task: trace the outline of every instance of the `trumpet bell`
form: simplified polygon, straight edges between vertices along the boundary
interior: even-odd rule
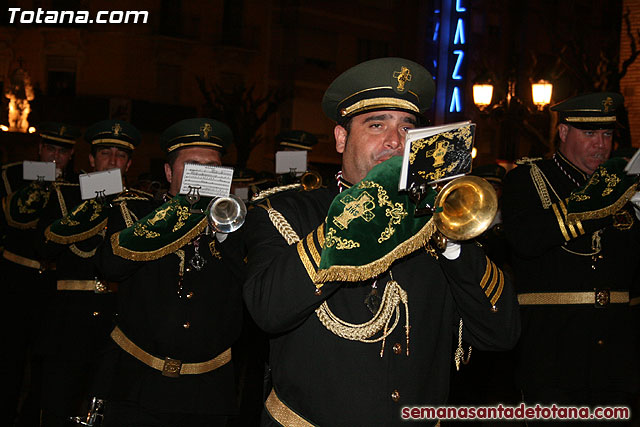
[[[497,212],[498,206],[498,198],[493,186],[484,179],[476,176],[465,176],[453,180],[443,187],[436,197],[434,205],[436,209],[433,218],[437,229],[446,237],[452,240],[462,241],[472,239],[483,233],[491,224]]]
[[[308,171],[303,174],[300,180],[302,186],[305,191],[309,191],[317,189],[322,186],[322,177],[318,172],[314,171]]]
[[[207,215],[209,223],[215,231],[227,234],[235,231],[241,227],[244,223],[247,211],[246,204],[237,196],[231,193],[230,196],[214,198],[209,204],[207,211]]]

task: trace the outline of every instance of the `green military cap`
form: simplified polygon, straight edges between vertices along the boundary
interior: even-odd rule
[[[617,115],[623,107],[624,100],[623,96],[617,93],[609,92],[602,92],[583,95],[570,98],[551,107],[551,111],[558,111],[558,123],[565,124],[581,129],[613,129],[616,125],[617,119]]]
[[[276,137],[279,144],[279,148],[291,148],[299,150],[306,150],[310,151],[314,145],[318,142],[317,138],[314,134],[300,130],[291,130],[279,133]]]
[[[38,127],[40,137],[44,140],[43,142],[62,146],[73,147],[80,136],[80,131],[78,128],[61,123],[53,122],[43,122]]]
[[[400,58],[391,57],[371,60],[352,67],[337,77],[325,92],[322,103],[323,112],[331,119],[339,123],[358,114],[379,110],[399,110],[409,112],[421,117],[423,112],[430,108],[434,96],[435,86],[431,74],[422,66],[412,61]]]
[[[97,122],[90,126],[85,132],[84,139],[94,147],[104,146],[115,147],[130,151],[134,150],[141,140],[141,134],[133,125],[125,121],[108,119]]]
[[[204,118],[193,118],[180,121],[167,128],[161,135],[160,140],[164,150],[168,153],[178,149],[192,147],[202,147],[214,149],[223,152],[233,143],[233,136],[229,127],[223,123],[214,119]]]
[[[488,164],[479,166],[473,168],[470,174],[476,176],[483,178],[490,182],[494,182],[500,184],[506,174],[506,169],[498,164]]]

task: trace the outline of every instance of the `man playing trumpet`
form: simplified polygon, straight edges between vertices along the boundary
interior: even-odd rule
[[[380,245],[362,247],[360,238],[378,232],[391,220],[376,210],[386,203],[395,203],[391,188],[397,191],[399,156],[403,152],[406,130],[417,127],[433,99],[434,85],[431,76],[422,66],[401,58],[382,58],[359,64],[340,75],[325,92],[322,106],[326,115],[335,122],[336,150],[342,154],[342,171],[334,185],[311,191],[293,191],[275,195],[250,211],[245,232],[248,249],[248,278],[244,287],[245,303],[258,325],[272,335],[269,361],[273,386],[266,401],[262,425],[325,425],[338,426],[403,424],[402,408],[409,405],[440,405],[446,402],[455,339],[461,338],[479,348],[498,350],[513,347],[519,334],[519,316],[511,283],[474,242],[451,243],[442,254],[429,247],[426,236],[434,231],[430,220],[414,235],[407,232],[402,221],[411,215],[396,212],[398,219],[380,239]],[[375,252],[382,254],[376,261],[334,270],[324,260],[363,257]],[[354,248],[361,251],[354,257],[349,252]]]

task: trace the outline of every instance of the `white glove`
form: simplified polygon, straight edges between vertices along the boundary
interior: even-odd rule
[[[461,250],[461,245],[455,241],[448,240],[447,243],[445,250],[441,254],[446,258],[450,260],[454,260],[458,258],[460,254]]]

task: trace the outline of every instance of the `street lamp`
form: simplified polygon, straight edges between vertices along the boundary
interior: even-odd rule
[[[537,82],[531,84],[533,104],[537,106],[538,111],[543,111],[544,107],[550,104],[553,87],[551,82],[544,80],[540,80]],[[473,95],[474,103],[480,111],[487,111],[491,104],[493,92],[493,85],[489,82],[478,82],[473,85]],[[515,96],[515,82],[509,82],[509,90],[507,94],[507,103],[511,103],[511,98]]]
[[[537,106],[539,111],[542,111],[546,105],[550,104],[553,86],[549,81],[544,80],[540,80],[537,82],[532,84],[532,95],[533,103]]]
[[[543,119],[542,114],[546,106],[550,104],[553,89],[553,85],[548,81],[540,80],[531,84],[532,104],[523,102],[516,93],[516,80],[513,73],[507,82],[506,94],[504,98],[496,102],[492,102],[494,85],[491,80],[486,78],[477,80],[473,86],[473,95],[475,104],[482,114],[491,116],[499,121],[499,133],[498,144],[500,156],[509,161],[513,161],[520,157],[519,148],[521,136],[526,135],[533,136],[542,145],[546,145],[546,136],[539,132],[537,122]]]
[[[473,85],[473,97],[475,105],[482,111],[485,111],[489,106],[491,104],[493,92],[493,85],[489,83],[477,83]]]

